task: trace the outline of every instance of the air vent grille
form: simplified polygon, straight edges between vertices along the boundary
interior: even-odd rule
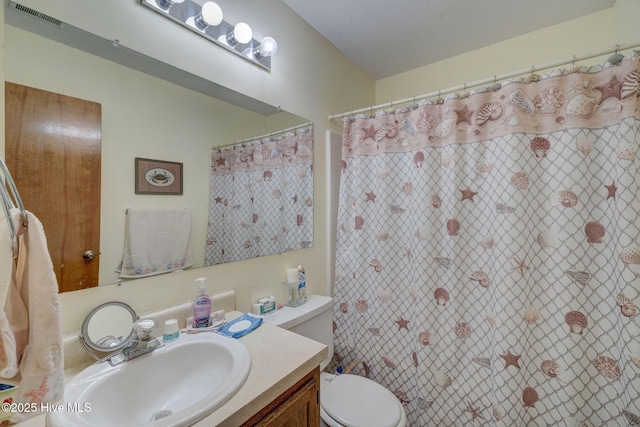
[[[10,7],[20,12],[34,17],[40,20],[61,28],[63,27],[63,22],[46,14],[42,13],[30,8],[23,5],[18,4],[14,2],[10,2]]]

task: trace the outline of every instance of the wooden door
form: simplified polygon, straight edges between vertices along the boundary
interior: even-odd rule
[[[27,209],[34,213],[43,224],[60,292],[97,286],[99,274],[101,171],[101,104],[7,82],[5,86],[6,128],[5,160]],[[87,251],[92,251],[95,255],[93,259]]]

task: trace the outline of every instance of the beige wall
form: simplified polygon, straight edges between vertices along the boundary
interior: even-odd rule
[[[614,7],[561,24],[549,27],[441,61],[431,65],[414,69],[376,82],[376,104],[381,104],[414,96],[425,94],[502,74],[518,71],[535,66],[607,49],[623,43],[640,42],[640,26],[637,21],[640,14],[640,0],[617,0]],[[596,64],[598,59],[591,59],[584,64]]]

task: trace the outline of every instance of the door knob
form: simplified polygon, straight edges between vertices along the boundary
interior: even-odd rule
[[[95,252],[91,250],[86,250],[82,255],[82,257],[86,260],[93,260],[95,256]]]

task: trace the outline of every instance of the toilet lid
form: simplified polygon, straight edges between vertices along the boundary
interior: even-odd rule
[[[401,420],[401,409],[397,398],[386,388],[373,381],[361,376],[345,374],[337,376],[330,383],[324,384],[321,388],[321,405],[325,412],[336,421],[347,427],[396,427]]]

